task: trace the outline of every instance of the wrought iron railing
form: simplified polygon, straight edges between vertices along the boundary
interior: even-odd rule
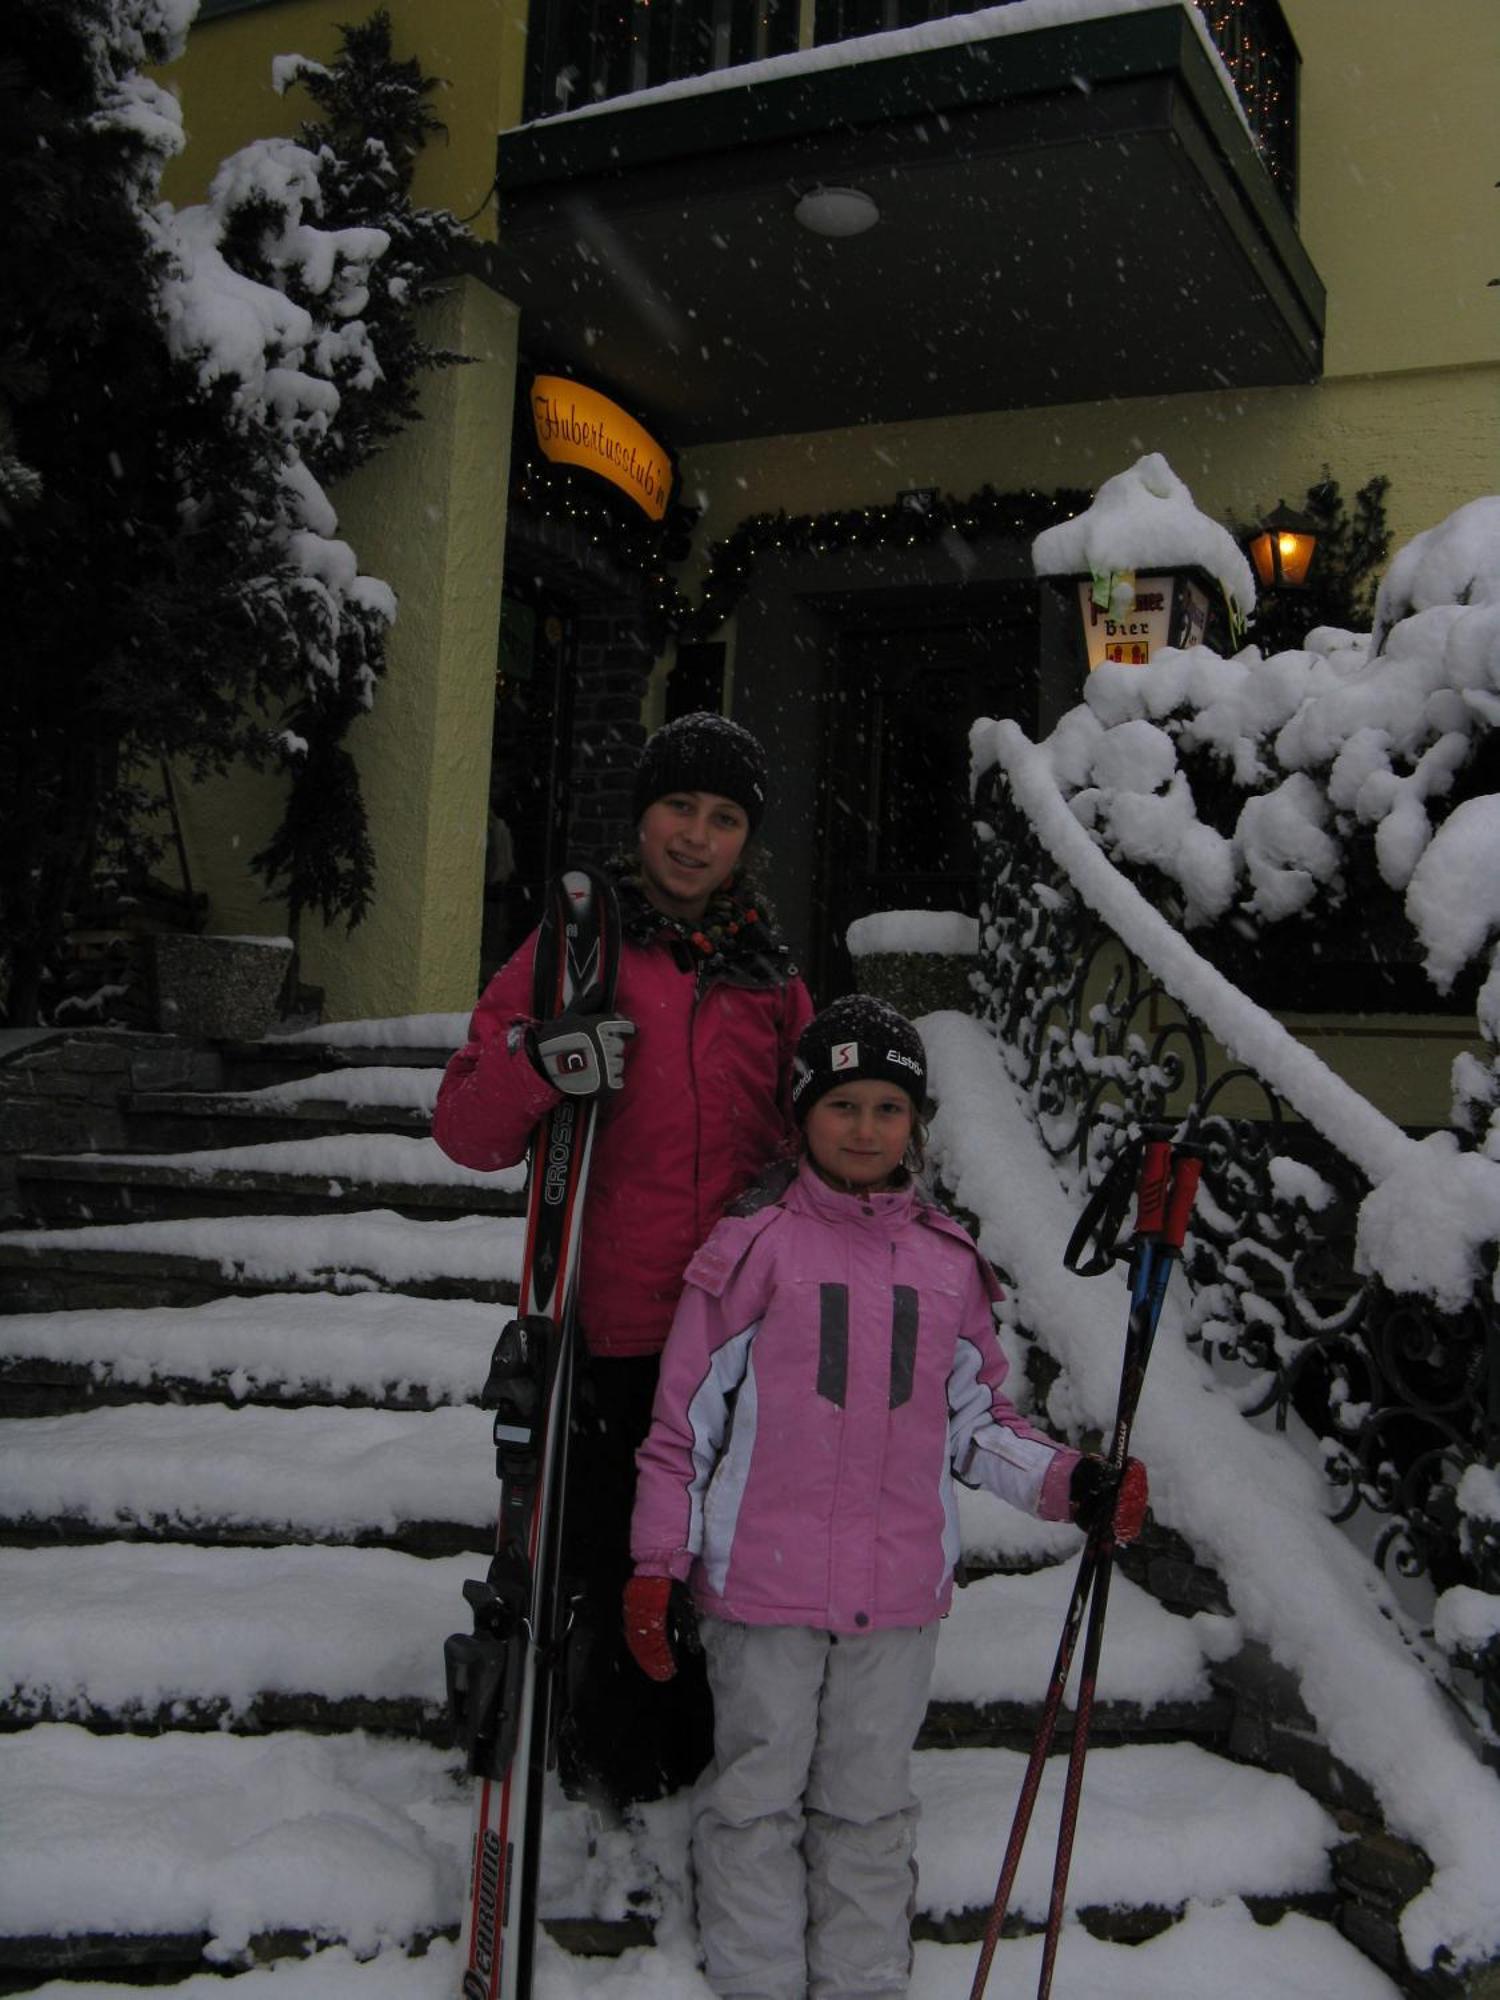
[[[1159,975],[1117,939],[1047,851],[998,765],[984,777],[976,813],[983,829],[978,1007],[1028,1098],[1043,1145],[1080,1186],[1093,1186],[1127,1134],[1152,1120],[1189,1128],[1208,1155],[1186,1263],[1193,1291],[1193,1338],[1216,1369],[1234,1376],[1246,1412],[1314,1439],[1329,1486],[1330,1513],[1364,1540],[1412,1613],[1431,1666],[1492,1744],[1500,1728],[1500,1638],[1483,1639],[1486,1617],[1431,1626],[1439,1592],[1477,1609],[1500,1597],[1500,1524],[1487,1504],[1500,1454],[1500,1317],[1495,1306],[1493,1255],[1467,1310],[1449,1315],[1424,1297],[1392,1293],[1354,1266],[1355,1221],[1371,1180],[1251,1069],[1232,1063]]]
[[[534,0],[529,23],[525,117],[534,120],[653,86],[790,52],[800,45],[804,13],[814,46],[837,42],[978,10],[960,0]],[[1295,206],[1298,51],[1277,0],[1197,0],[1229,73],[1260,151],[1289,208]]]

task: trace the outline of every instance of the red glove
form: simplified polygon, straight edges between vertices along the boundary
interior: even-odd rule
[[[1120,1546],[1139,1538],[1148,1504],[1148,1478],[1143,1462],[1129,1457],[1118,1477],[1105,1459],[1090,1454],[1080,1460],[1073,1473],[1070,1494],[1072,1518],[1089,1533],[1108,1518],[1113,1541]]]
[[[631,1654],[643,1672],[654,1681],[666,1682],[675,1676],[677,1668],[667,1627],[673,1579],[665,1576],[635,1575],[627,1582],[624,1592],[624,1634]]]

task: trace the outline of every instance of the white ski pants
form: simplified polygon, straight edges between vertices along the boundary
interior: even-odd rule
[[[849,1637],[801,1627],[753,1627],[705,1617],[702,1632],[715,1712],[715,1757],[693,1795],[693,1848],[699,1925],[708,1984],[724,2000],[906,2000],[911,1967],[910,1919],[914,1905],[917,1803],[910,1786],[910,1752],[925,1711],[938,1633],[937,1623]]]

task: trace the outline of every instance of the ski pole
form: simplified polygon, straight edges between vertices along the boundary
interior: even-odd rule
[[[1093,1275],[1110,1269],[1118,1253],[1114,1239],[1129,1196],[1130,1179],[1135,1178],[1137,1210],[1130,1254],[1131,1329],[1141,1324],[1141,1308],[1150,1295],[1152,1266],[1151,1247],[1165,1220],[1172,1151],[1168,1139],[1152,1132],[1119,1157],[1075,1229],[1064,1259],[1069,1268]],[[1083,1619],[1101,1557],[1102,1539],[1096,1527],[1086,1542],[1069,1603],[1035,1739],[1026,1768],[969,1999],[981,2000],[1007,1911]],[[1128,1328],[1126,1365],[1122,1380],[1122,1397],[1132,1374]]]
[[[1202,1161],[1194,1149],[1180,1148],[1172,1153],[1170,1186],[1158,1236],[1149,1241],[1143,1261],[1147,1268],[1140,1296],[1133,1292],[1119,1407],[1108,1461],[1117,1477],[1124,1472],[1134,1415],[1173,1263],[1180,1254],[1201,1171]],[[1111,1507],[1107,1507],[1091,1538],[1100,1541],[1064,1792],[1037,2000],[1049,2000],[1064,1913],[1066,1889],[1076,1829],[1115,1550]]]

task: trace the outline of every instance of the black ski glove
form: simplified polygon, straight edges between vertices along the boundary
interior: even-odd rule
[[[550,1021],[537,1024],[527,1035],[527,1052],[536,1068],[546,1081],[567,1095],[591,1098],[603,1090],[618,1091],[623,1081],[623,1040],[636,1032],[634,1023],[620,1015],[565,1013]]]

